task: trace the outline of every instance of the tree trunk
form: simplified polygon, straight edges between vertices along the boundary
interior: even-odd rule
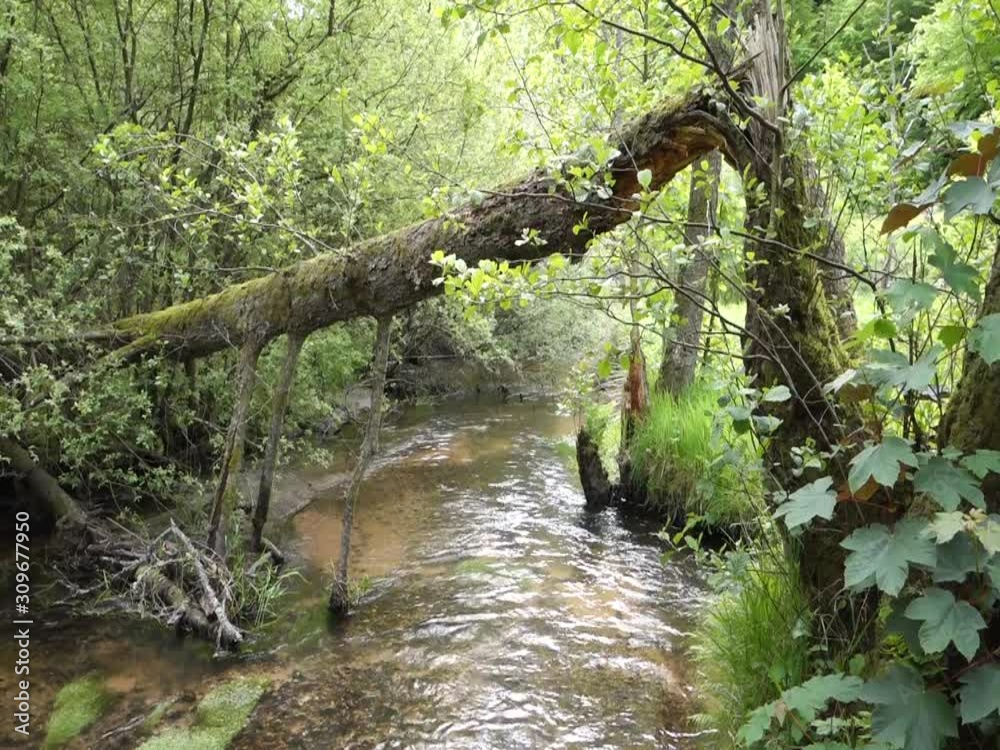
[[[807,249],[816,248],[816,230],[809,228],[812,209],[821,204],[822,189],[808,180],[809,168],[802,158],[786,149],[781,125],[788,109],[784,20],[781,13],[772,13],[768,0],[754,0],[746,51],[749,60],[744,87],[755,100],[762,102],[749,126],[752,157],[739,168],[752,179],[746,186],[746,232],[755,238],[746,242],[746,249],[755,253],[748,264],[747,278],[752,292],[746,315],[746,366],[759,388],[781,383],[789,387],[794,397],[781,404],[768,404],[769,412],[783,421],[766,445],[765,464],[779,488],[790,491],[813,477],[795,477],[790,449],[812,442],[823,451],[843,441],[851,415],[838,414],[825,396],[823,386],[846,370],[850,361],[841,342],[841,332],[816,260],[822,253],[805,254]],[[839,543],[852,530],[869,521],[858,503],[838,503],[832,521],[814,523],[803,535],[798,545],[801,577],[831,638],[865,629],[872,622],[873,607],[861,602],[861,611],[852,613],[851,606],[839,607],[846,553]],[[828,469],[838,483],[847,475],[837,458]],[[840,238],[833,237],[826,247],[836,250]],[[763,197],[753,183],[764,184]]]
[[[576,200],[560,176],[538,171],[518,183],[490,192],[484,199],[437,218],[290,266],[276,273],[227,288],[220,293],[155,312],[122,319],[102,333],[112,345],[124,344],[115,354],[125,362],[152,351],[183,359],[206,355],[251,340],[262,346],[290,330],[305,334],[337,322],[361,316],[384,317],[444,290],[435,280],[441,272],[427,261],[435,250],[453,253],[472,267],[485,258],[536,262],[555,252],[582,254],[591,239],[631,219],[639,191],[638,170],[649,169],[653,176],[650,187],[657,188],[704,154],[719,148],[735,161],[733,150],[743,148],[742,134],[718,114],[725,108],[707,92],[699,92],[681,101],[664,104],[623,128],[621,138],[613,143],[622,154],[608,165],[608,174],[613,178],[612,195],[605,200],[594,193],[585,200]],[[536,229],[545,244],[518,243],[525,228]]]
[[[371,399],[369,415],[364,437],[345,497],[345,504],[340,553],[328,605],[330,611],[338,615],[346,615],[350,607],[348,572],[350,548],[355,509],[363,477],[372,456],[378,450],[379,438],[382,416],[382,403],[392,324],[392,316],[385,316],[378,319],[378,323],[372,368]]]
[[[218,482],[213,503],[207,544],[210,549],[214,550],[221,560],[226,560],[226,514],[234,509],[237,492],[235,481],[242,466],[247,420],[255,382],[257,361],[260,351],[259,345],[248,341],[241,347],[237,369],[236,401],[227,433]]]
[[[268,436],[263,459],[258,493],[252,521],[251,552],[258,553],[262,550],[263,529],[267,520],[273,483],[275,464],[298,358],[305,336],[292,333],[287,338],[287,349],[279,379],[272,396],[272,412]]]
[[[32,493],[43,505],[47,513],[53,517],[57,522],[64,521],[75,525],[84,523],[85,515],[75,500],[62,488],[57,480],[37,465],[28,451],[9,438],[0,437],[0,456],[7,458],[14,473],[20,476]]]
[[[989,365],[976,353],[968,351],[963,374],[940,425],[938,443],[941,448],[952,446],[966,452],[982,449],[1000,450],[1000,413],[997,406],[1000,401],[1000,361]],[[980,318],[993,314],[1000,314],[1000,237],[998,237],[990,278],[986,287]],[[995,474],[990,474],[983,487],[990,512],[1000,513],[1000,478]]]
[[[721,171],[721,154],[714,152],[707,157],[708,168],[702,171],[697,164],[693,165],[689,195],[685,233],[685,243],[689,249],[690,256],[678,275],[678,286],[690,290],[691,297],[676,292],[674,313],[678,322],[664,333],[663,353],[657,386],[658,391],[677,395],[691,385],[696,371],[703,318],[703,303],[701,299],[705,296],[710,260],[710,251],[702,245],[715,228],[718,199],[718,187]]]

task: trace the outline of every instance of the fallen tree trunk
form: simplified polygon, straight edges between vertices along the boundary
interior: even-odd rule
[[[12,471],[23,480],[36,498],[41,502],[45,509],[57,522],[64,521],[76,524],[83,524],[85,515],[77,503],[59,484],[57,480],[37,465],[27,450],[11,439],[0,437],[0,456],[8,459]]]
[[[147,352],[162,352],[178,359],[189,359],[250,342],[259,347],[278,336],[293,331],[303,335],[337,322],[361,316],[383,317],[443,291],[434,281],[440,272],[428,260],[436,250],[453,253],[472,267],[482,260],[537,261],[554,252],[583,253],[590,239],[629,220],[638,203],[632,197],[641,190],[637,173],[648,169],[652,175],[651,188],[659,187],[702,155],[719,148],[733,162],[743,140],[728,119],[717,117],[721,107],[709,92],[698,92],[682,101],[664,104],[624,128],[620,142],[614,142],[620,154],[607,167],[613,181],[610,197],[600,198],[596,191],[585,200],[576,200],[560,175],[537,171],[521,181],[488,194],[482,201],[470,204],[442,216],[299,263],[272,274],[228,288],[218,294],[115,322],[106,333],[110,344],[127,343],[116,351],[125,362]],[[525,228],[536,230],[543,243],[518,243]]]

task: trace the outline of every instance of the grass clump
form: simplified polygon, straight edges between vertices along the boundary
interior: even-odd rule
[[[736,733],[745,722],[748,712],[778,697],[783,690],[801,683],[808,675],[810,660],[808,632],[809,610],[806,597],[800,585],[797,565],[775,546],[771,552],[736,549],[719,557],[721,572],[712,577],[718,595],[704,613],[693,635],[692,652],[697,669],[694,679],[697,693],[701,696],[702,712],[693,717],[697,724],[717,731],[717,747],[733,747]]]
[[[699,380],[678,397],[665,393],[652,394],[648,412],[637,427],[630,448],[632,464],[637,476],[645,480],[649,501],[674,515],[698,515],[711,526],[732,526],[750,518],[761,500],[763,487],[759,454],[749,436],[737,436],[723,420],[715,420],[720,410],[717,389]]]
[[[44,744],[45,749],[62,747],[81,733],[101,716],[110,703],[111,695],[105,688],[103,680],[98,675],[88,675],[67,684],[60,689],[56,697],[53,711],[48,721],[46,738]]]
[[[224,750],[244,726],[269,684],[265,678],[238,678],[222,684],[212,690],[198,704],[192,726],[172,727],[151,738],[141,746],[140,750]]]

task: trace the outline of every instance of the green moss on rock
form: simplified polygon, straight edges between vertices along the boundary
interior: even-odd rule
[[[69,683],[61,688],[56,697],[54,707],[48,722],[44,747],[48,749],[62,747],[81,733],[101,716],[110,703],[111,697],[100,677],[96,675],[88,675]]]
[[[240,678],[222,684],[211,691],[200,701],[196,709],[194,721],[190,726],[169,728],[153,737],[143,744],[139,750],[224,750],[246,723],[269,684],[265,678]]]

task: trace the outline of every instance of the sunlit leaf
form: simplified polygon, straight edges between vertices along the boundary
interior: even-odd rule
[[[939,330],[938,339],[945,347],[949,349],[961,343],[966,337],[968,330],[965,326],[955,325],[948,325],[943,327]]]
[[[928,530],[930,534],[934,537],[939,545],[947,543],[958,533],[963,530],[965,524],[966,516],[959,510],[954,512],[940,512],[936,513],[933,520],[930,524]]]
[[[784,517],[787,527],[791,530],[809,523],[818,516],[827,520],[832,518],[836,504],[836,493],[832,490],[833,479],[829,477],[823,477],[797,490],[789,495],[787,501],[778,507],[774,514],[775,518]]]
[[[974,533],[989,555],[1000,553],[1000,515],[995,514],[991,514],[979,521],[974,528]]]

